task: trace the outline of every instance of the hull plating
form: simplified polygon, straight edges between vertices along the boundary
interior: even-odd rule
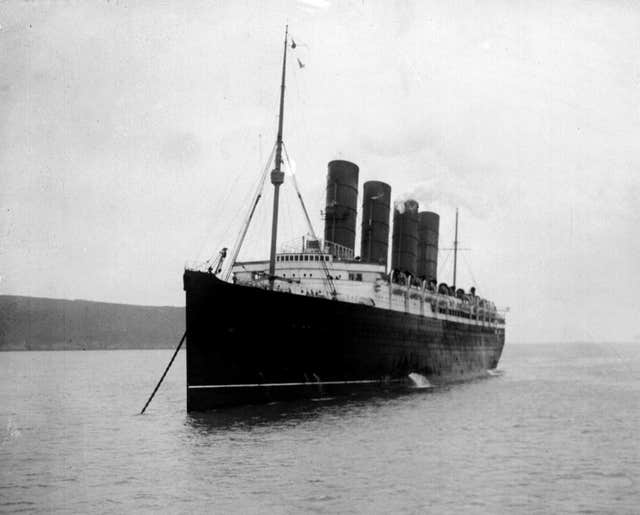
[[[186,296],[187,358],[187,411],[200,411],[221,406],[337,394],[405,382],[410,373],[418,373],[437,383],[474,377],[496,367],[504,345],[504,330],[435,319],[368,306],[229,284],[203,272],[186,271],[184,277]]]

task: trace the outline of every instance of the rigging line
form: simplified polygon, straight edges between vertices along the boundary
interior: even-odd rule
[[[305,113],[307,105],[306,101],[303,98],[300,93],[300,86],[301,84],[304,91],[308,91],[304,75],[298,68],[293,75],[296,88],[296,92],[300,108],[294,112],[299,115],[302,121],[304,146],[309,154],[308,150],[313,147],[310,144],[310,133]]]
[[[253,190],[247,190],[247,192],[241,200],[231,218],[232,222],[227,224],[222,235],[221,241],[226,241],[230,234],[236,234],[233,245],[229,245],[232,254],[237,243],[239,234],[243,226],[243,217],[242,213],[253,198],[257,195],[251,191]],[[228,260],[222,265],[225,269],[229,265]],[[235,223],[240,222],[239,228]],[[257,191],[257,187],[256,185],[255,191]]]
[[[254,217],[255,221],[249,230],[257,237],[251,238],[241,252],[246,254],[246,259],[253,259],[252,255],[258,260],[262,260],[264,256],[269,256],[270,250],[270,234],[272,222],[270,215],[273,202],[273,188],[266,187],[263,197]]]
[[[214,214],[212,214],[210,222],[205,233],[206,235],[211,234],[213,227],[219,220],[220,214],[225,211],[226,206],[231,195],[232,190],[238,182],[240,175],[236,173],[234,180],[229,182],[229,186],[223,199],[216,210]],[[219,240],[224,241],[230,229],[230,225],[227,225],[225,231]],[[204,250],[204,249],[207,244],[207,240],[205,239],[197,255],[200,256]],[[208,263],[218,255],[217,250],[206,262]],[[203,191],[203,195],[207,194]]]
[[[474,286],[478,287],[478,284],[475,278],[472,270],[470,264],[464,255],[465,254],[462,254],[464,262],[471,277]]]
[[[216,203],[217,207],[214,213],[209,217],[210,221],[206,227],[204,234],[206,235],[210,235],[214,226],[218,220],[219,216],[224,210],[230,197],[231,191],[236,184],[240,177],[240,174],[234,174],[234,180],[229,182],[227,189],[221,202]],[[204,238],[199,248],[197,255],[200,260],[208,242],[208,238]],[[202,188],[200,191],[203,201],[206,200],[207,194],[207,190]],[[217,255],[217,251],[206,261],[207,262],[211,261]],[[224,240],[226,234],[220,239]]]
[[[305,204],[299,189],[295,175],[295,173],[292,173],[292,180],[303,211],[311,234],[316,241],[320,241],[317,236],[312,224]],[[321,264],[326,278],[326,282],[329,288],[332,297],[336,297],[337,293],[330,273],[328,267],[324,258],[325,254],[324,250],[320,244]],[[291,169],[291,165],[286,146],[283,144],[284,151],[287,162],[287,166]]]
[[[231,219],[235,221],[242,219],[242,214],[244,208],[254,196],[252,188],[245,188],[243,196]],[[250,152],[244,152],[234,168],[240,168],[241,170],[245,170],[254,166],[249,163]],[[225,241],[229,235],[233,233],[239,229],[235,229],[234,223],[227,224],[220,240]],[[241,144],[241,148],[248,148],[250,133],[244,130],[238,142]],[[241,177],[242,174],[234,173],[235,179],[229,188],[229,195]],[[258,167],[263,161],[261,156],[257,164]],[[223,206],[221,206],[219,212],[224,212]],[[214,258],[217,254],[217,250],[213,255]]]
[[[291,204],[289,196],[285,193],[282,198],[283,198],[285,207],[286,215],[284,218],[286,218],[286,230],[288,230],[288,236],[292,239],[294,238],[296,233],[293,222],[293,218],[291,215],[291,208],[290,204]],[[286,188],[284,190],[286,193]]]
[[[269,174],[267,172],[267,176],[263,183],[263,190],[255,197],[259,199],[259,204],[254,208],[254,212],[249,223],[247,224],[246,235],[236,258],[234,264],[245,259],[252,259],[252,255],[268,255],[269,251],[269,237],[262,237],[269,234],[270,221],[269,218],[270,207],[272,200],[273,191],[266,186]],[[273,169],[273,159],[269,168]]]
[[[447,251],[445,258],[440,268],[443,274],[447,269],[446,268],[446,267],[449,257],[450,259],[451,253],[450,251]]]
[[[292,169],[291,164],[286,145],[283,146],[288,167],[292,170],[292,180],[297,195],[301,203],[302,208],[310,231],[313,237],[317,240],[316,234],[307,211],[306,206],[300,192],[297,182],[296,176]]]
[[[224,279],[228,280],[243,243],[257,205],[262,195],[262,193],[268,172],[276,150],[276,145],[274,145],[263,171],[257,188],[255,192],[254,199],[247,214],[240,233],[239,233],[233,248],[233,252],[227,269],[224,275]]]
[[[254,198],[257,193],[260,186],[260,177],[254,189],[254,190],[247,188],[241,200],[233,214],[230,220],[236,221],[241,219],[241,214],[244,208],[249,202],[250,199]],[[219,239],[224,242],[232,231],[238,231],[233,222],[225,225],[227,226]],[[216,251],[209,260],[214,259],[217,255]],[[236,182],[240,176],[236,173]],[[222,266],[226,268],[227,263]],[[234,249],[233,245],[230,249]],[[252,193],[253,190],[256,193]]]
[[[271,227],[270,211],[273,201],[273,189],[266,187],[260,203],[254,215],[252,224],[247,234],[247,243],[243,246],[237,260],[262,260],[264,256],[268,256],[270,251],[270,240],[269,236]]]

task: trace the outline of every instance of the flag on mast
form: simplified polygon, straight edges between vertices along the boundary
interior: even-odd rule
[[[295,49],[300,46],[307,46],[306,44],[302,43],[303,44],[298,43],[297,44],[295,40],[292,36],[290,46],[292,50]],[[300,69],[305,68],[306,65],[300,59],[296,57],[297,62]]]

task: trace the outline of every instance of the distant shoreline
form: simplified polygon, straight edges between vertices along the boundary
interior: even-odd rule
[[[126,351],[149,350],[175,350],[177,344],[172,347],[160,347],[156,346],[154,347],[120,348],[116,347],[106,348],[85,348],[81,349],[77,348],[41,348],[43,349],[35,348],[28,349],[12,348],[4,348],[0,349],[0,353],[3,352],[65,352],[74,351],[82,352],[105,351]],[[183,352],[185,350],[184,346],[179,352]]]
[[[175,347],[185,330],[185,307],[155,306],[146,306],[78,300],[72,300],[6,295],[0,295],[0,351],[59,350],[83,350],[166,349]]]

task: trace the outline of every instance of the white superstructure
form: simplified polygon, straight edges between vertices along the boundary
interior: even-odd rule
[[[466,295],[460,298],[428,290],[425,282],[420,286],[401,284],[390,282],[383,265],[349,260],[340,260],[329,254],[309,251],[305,252],[284,252],[277,254],[273,290],[295,294],[332,299],[328,285],[328,275],[336,292],[335,301],[355,303],[432,318],[493,327],[497,329],[504,328],[504,317],[498,311],[493,303],[480,297]],[[269,261],[256,261],[238,262],[232,267],[233,279],[238,284],[265,289],[269,288]]]

